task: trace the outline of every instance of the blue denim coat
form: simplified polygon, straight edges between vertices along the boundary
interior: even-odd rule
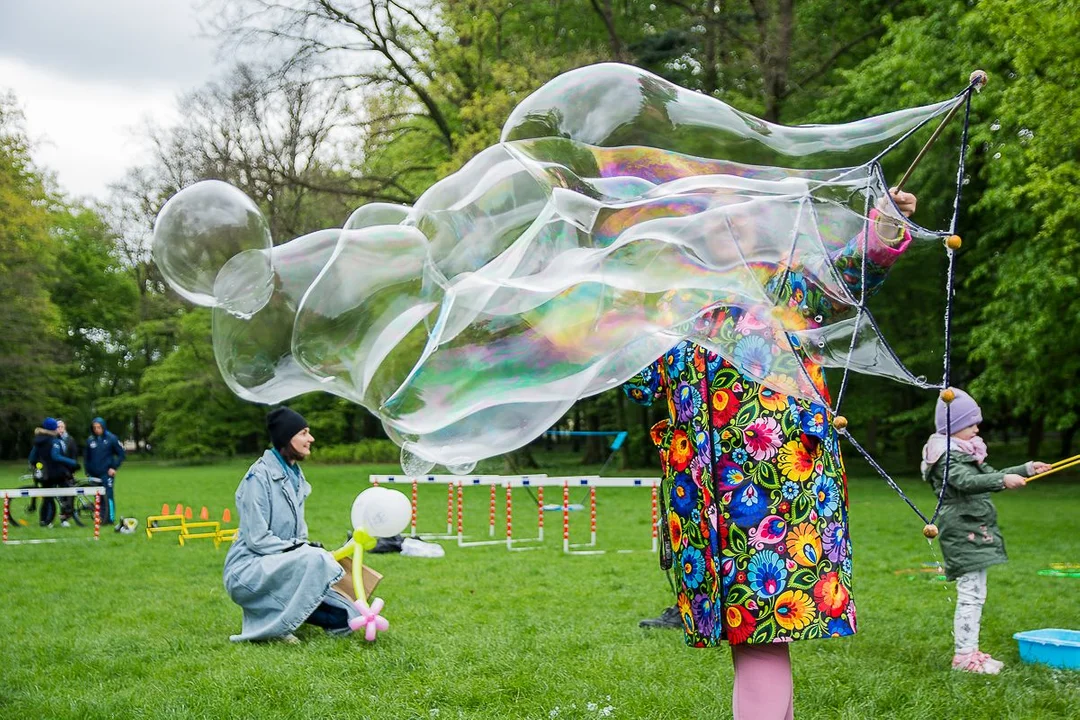
[[[328,551],[307,544],[308,530],[304,517],[304,503],[312,488],[301,473],[298,493],[288,480],[286,470],[271,449],[250,467],[235,493],[239,520],[239,532],[227,555],[223,573],[224,586],[231,599],[243,608],[242,633],[231,637],[233,641],[261,640],[284,636],[299,627],[322,602],[347,610],[351,619],[358,614],[351,602],[331,587],[344,576],[344,571]]]

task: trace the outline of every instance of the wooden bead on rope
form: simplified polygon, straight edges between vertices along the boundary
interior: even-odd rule
[[[973,84],[976,91],[980,91],[988,83],[988,74],[982,70],[974,70],[969,77],[969,83]]]
[[[940,396],[941,400],[947,404],[953,402],[955,398],[955,394],[954,390],[950,388],[947,388],[941,391]]]
[[[957,235],[952,235],[945,239],[945,244],[947,248],[953,251],[960,249],[962,242],[961,238]]]
[[[838,430],[844,430],[848,425],[848,421],[846,417],[841,415],[836,415],[833,420],[833,427]]]
[[[923,534],[926,538],[931,540],[937,537],[939,533],[939,531],[936,525],[932,523],[929,523],[924,526]]]

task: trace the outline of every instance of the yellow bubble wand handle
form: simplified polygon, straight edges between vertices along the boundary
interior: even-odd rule
[[[1057,468],[1061,466],[1074,464],[1075,462],[1080,461],[1080,454],[1059,461],[1054,463],[1051,466],[1052,469]]]
[[[1080,466],[1080,455],[1057,462],[1053,464],[1050,470],[1037,474],[1027,479],[1028,483],[1036,479],[1040,479],[1058,472]]]

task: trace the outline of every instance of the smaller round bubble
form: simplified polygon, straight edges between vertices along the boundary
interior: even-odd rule
[[[210,307],[221,306],[228,310],[231,304],[237,304],[241,312],[250,312],[251,299],[235,296],[228,298],[224,304],[215,297],[215,285],[219,273],[231,259],[246,251],[262,251],[246,255],[248,262],[244,268],[244,278],[259,298],[254,304],[258,304],[273,276],[269,251],[273,245],[268,223],[256,204],[237,188],[218,180],[206,180],[183,189],[169,200],[161,210],[155,222],[152,245],[152,257],[169,285],[184,298],[196,304]]]

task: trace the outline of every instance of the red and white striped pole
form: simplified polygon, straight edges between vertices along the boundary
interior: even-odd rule
[[[414,538],[417,534],[417,515],[418,493],[418,484],[416,479],[414,478],[412,482],[411,499],[411,533]]]
[[[658,494],[656,481],[653,481],[651,491],[651,503],[652,507],[651,511],[652,519],[652,551],[655,553],[658,549]]]
[[[494,482],[490,485],[489,508],[489,537],[495,538],[496,506],[496,486]]]
[[[505,482],[506,494],[506,544],[508,550],[512,548],[512,486],[510,482]]]
[[[8,523],[10,508],[10,501],[9,496],[5,493],[3,501],[2,539],[5,544],[8,539]]]
[[[590,522],[591,538],[590,545],[596,545],[596,486],[590,486]]]
[[[539,485],[537,489],[538,491],[538,539],[542,542],[544,538],[544,508],[543,485]]]
[[[98,540],[100,536],[101,514],[101,494],[95,494],[94,515],[94,539]]]
[[[569,486],[568,481],[564,481],[563,488],[563,547],[564,553],[569,553]]]
[[[447,536],[451,536],[453,533],[453,505],[454,507],[453,483],[448,483],[447,488],[448,488],[447,509],[447,528],[446,532]]]
[[[463,490],[462,481],[458,481],[457,486],[457,532],[459,543],[463,538]]]

